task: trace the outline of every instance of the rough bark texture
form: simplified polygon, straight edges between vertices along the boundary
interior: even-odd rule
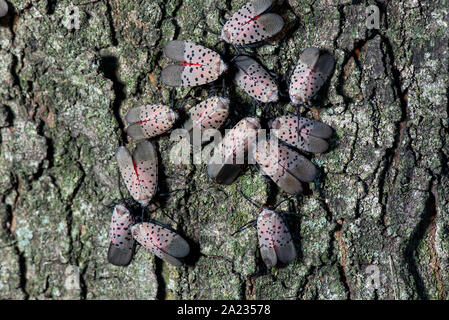
[[[170,165],[169,152],[172,145],[168,135],[155,140],[161,157],[163,191],[184,188],[163,201],[164,211],[176,221],[174,225],[192,246],[192,254],[185,267],[171,267],[141,248],[127,268],[114,267],[106,262],[107,240],[111,209],[106,206],[120,198],[114,153],[119,144],[126,143],[124,114],[132,107],[150,102],[169,101],[169,91],[158,86],[160,70],[168,63],[160,48],[171,39],[191,40],[221,52],[225,49],[216,36],[203,28],[220,31],[220,22],[244,4],[245,0],[135,0],[72,1],[79,8],[80,28],[70,30],[64,25],[71,1],[8,0],[12,13],[0,20],[0,201],[0,298],[8,299],[339,299],[446,299],[449,294],[449,221],[448,54],[448,1],[288,1],[301,22],[294,31],[257,49],[257,55],[268,69],[280,75],[289,73],[303,48],[314,45],[326,49],[335,56],[336,67],[328,86],[314,108],[300,110],[306,116],[318,118],[335,129],[330,152],[311,159],[322,171],[307,193],[282,206],[283,210],[296,210],[302,216],[288,219],[300,257],[286,268],[265,269],[258,255],[256,231],[252,229],[230,236],[238,227],[255,216],[257,210],[244,200],[236,188],[258,201],[276,204],[287,196],[267,183],[255,168],[250,168],[230,187],[213,184],[202,165]],[[232,85],[232,122],[254,113],[251,99]],[[367,29],[365,9],[372,3],[381,8],[380,29]],[[210,95],[210,87],[190,91],[189,105]],[[294,111],[287,100],[269,107],[273,115]],[[295,16],[284,4],[280,11],[291,30]],[[155,216],[158,220],[174,224],[159,211]],[[189,90],[177,89],[176,98],[181,99]],[[378,271],[379,281],[373,281]]]

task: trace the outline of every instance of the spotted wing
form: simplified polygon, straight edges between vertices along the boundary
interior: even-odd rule
[[[215,129],[219,129],[223,125],[227,118],[229,114],[229,99],[220,97],[212,97],[200,103],[188,111],[190,115],[192,122],[192,127],[199,128],[203,130],[211,128]]]
[[[276,83],[269,73],[259,64],[254,60],[246,56],[239,56],[233,61],[239,69],[234,79],[237,85],[253,98],[264,103],[269,102],[276,102],[278,99],[278,88]]]
[[[148,205],[155,193],[157,188],[157,155],[151,143],[147,141],[142,141],[137,144],[133,157],[126,147],[122,146],[117,149],[116,157],[121,175],[129,192],[134,199],[144,206]]]
[[[126,130],[128,135],[135,140],[147,139],[164,133],[170,129],[178,119],[178,115],[170,107],[159,104],[157,105],[149,105],[133,108],[126,114],[126,120],[131,124]]]
[[[130,213],[124,204],[119,204],[114,207],[109,230],[109,241],[110,241],[107,258],[110,263],[119,266],[126,266],[131,262],[133,255],[135,241],[134,240],[131,233],[132,218]]]
[[[212,67],[208,66],[177,65],[171,65],[163,69],[161,76],[162,82],[166,85],[172,87],[192,87],[206,84],[214,81],[218,79],[219,75]]]
[[[306,103],[317,94],[329,76],[334,66],[334,58],[328,53],[321,54],[319,48],[310,47],[303,52],[300,57],[291,77],[289,91],[291,101],[295,105]]]
[[[219,65],[222,61],[220,55],[214,51],[201,45],[196,44],[192,42],[180,40],[174,40],[167,43],[163,50],[165,55],[169,58],[176,61],[182,62],[186,62],[191,64],[208,65],[212,66]]]
[[[179,259],[187,256],[190,250],[188,243],[180,236],[176,233],[158,224],[148,222],[137,224],[132,227],[132,236],[143,246],[165,261],[173,265],[178,266],[182,265],[182,263]]]
[[[287,264],[296,259],[296,250],[289,230],[286,223],[283,218],[281,214],[275,212],[272,216],[273,228],[273,241],[274,249],[276,253],[278,260],[285,264]]]
[[[147,141],[140,141],[137,145],[135,150],[133,154],[133,158],[136,169],[138,176],[139,183],[140,189],[140,197],[138,200],[142,205],[146,206],[151,200],[155,194],[157,190],[158,176],[158,161],[157,154],[151,142]]]
[[[277,255],[274,247],[273,236],[274,230],[272,214],[263,210],[259,215],[257,221],[257,229],[259,242],[260,252],[263,260],[269,269],[273,267],[277,264]]]
[[[219,183],[224,184],[231,184],[239,174],[244,164],[245,153],[247,152],[250,141],[256,137],[257,129],[260,129],[260,123],[257,118],[247,117],[238,122],[231,130],[227,132],[221,144],[218,145],[215,149],[213,160],[215,161],[208,164],[207,171],[209,176]]]
[[[140,184],[131,154],[127,148],[121,145],[116,152],[116,157],[118,164],[119,169],[122,178],[127,188],[131,195],[136,201],[141,198],[141,193]]]
[[[180,86],[185,87],[191,87],[201,85],[215,81],[228,67],[217,53],[205,47],[187,41],[175,40],[167,43],[164,49],[164,54],[168,57],[176,61],[180,61],[181,65],[171,65],[163,69],[161,75],[162,82],[167,86],[176,87]]]
[[[291,235],[285,222],[281,214],[266,208],[263,208],[259,214],[257,221],[257,226],[260,250],[263,261],[264,261],[269,269],[276,264],[278,260],[285,264],[288,264],[296,258],[296,251]]]
[[[262,173],[270,177],[281,189],[290,194],[300,194],[303,190],[301,181],[310,182],[316,178],[317,171],[314,165],[307,159],[293,150],[283,145],[278,145],[276,149],[267,142],[264,144],[258,144],[255,155],[255,159]]]
[[[324,153],[328,148],[328,142],[324,139],[329,138],[332,134],[332,128],[321,122],[306,118],[300,117],[293,115],[277,117],[272,123],[271,128],[274,129],[272,132],[277,138],[299,149],[313,153]]]
[[[236,45],[247,45],[257,43],[272,37],[282,30],[284,23],[283,19],[279,15],[272,13],[262,14],[272,6],[272,0],[257,0],[249,2],[235,13],[233,15],[225,24],[222,30],[221,38],[229,43]]]

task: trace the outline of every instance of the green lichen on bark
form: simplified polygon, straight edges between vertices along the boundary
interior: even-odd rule
[[[278,6],[289,30],[300,19],[294,30],[254,50],[267,69],[280,75],[288,75],[302,50],[313,45],[332,52],[337,65],[328,85],[312,109],[300,109],[305,116],[316,117],[335,128],[329,152],[313,158],[321,173],[309,187],[310,191],[283,204],[280,209],[300,213],[287,219],[298,251],[298,259],[287,267],[266,270],[258,254],[256,229],[251,228],[232,236],[237,227],[254,218],[258,210],[243,199],[240,191],[260,203],[282,201],[289,196],[269,185],[255,168],[247,168],[232,186],[219,186],[208,178],[204,165],[176,165],[170,162],[171,141],[168,134],[155,140],[162,168],[161,190],[185,189],[160,200],[167,215],[156,212],[155,218],[173,226],[190,242],[193,252],[182,268],[171,267],[140,247],[129,267],[120,268],[107,264],[108,228],[111,212],[109,205],[120,198],[114,154],[116,147],[126,142],[124,114],[132,107],[158,101],[170,102],[170,92],[159,85],[160,70],[170,62],[160,52],[166,41],[185,38],[224,53],[224,46],[209,29],[220,33],[220,21],[226,19],[247,1],[154,0],[52,1],[9,0],[11,12],[0,20],[0,253],[0,296],[4,299],[342,299],[445,299],[449,292],[449,229],[448,160],[449,155],[448,60],[448,1],[418,2],[328,1],[288,0]],[[232,102],[231,123],[255,112],[249,96],[232,86],[230,90]],[[183,110],[210,95],[208,87],[176,90],[177,102],[188,94]],[[366,28],[366,6],[373,4],[380,7],[380,30]],[[294,111],[285,100],[269,107],[272,116]],[[73,4],[79,9],[79,30],[68,27]],[[373,265],[380,272],[378,285],[369,285]]]

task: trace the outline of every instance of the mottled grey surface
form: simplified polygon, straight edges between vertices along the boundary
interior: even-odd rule
[[[336,60],[336,67],[328,86],[313,109],[301,109],[303,115],[322,120],[335,129],[330,152],[313,158],[321,173],[306,195],[292,200],[291,208],[285,203],[283,210],[295,210],[303,216],[289,219],[300,257],[288,267],[267,271],[258,257],[256,231],[252,229],[230,236],[238,227],[256,215],[256,209],[246,202],[236,188],[258,201],[276,203],[286,198],[285,194],[269,186],[255,168],[248,168],[232,187],[216,185],[209,179],[203,165],[170,165],[169,154],[171,143],[168,135],[155,140],[161,156],[163,191],[187,187],[165,199],[164,210],[177,221],[174,225],[192,246],[192,255],[186,266],[178,268],[168,265],[140,247],[130,267],[118,268],[106,262],[108,227],[112,211],[106,206],[119,198],[114,150],[124,141],[125,113],[132,107],[151,102],[169,101],[169,91],[158,86],[160,70],[169,62],[161,54],[160,48],[171,39],[191,40],[223,53],[224,47],[208,29],[220,32],[220,22],[244,4],[244,0],[215,1],[211,0],[107,0],[99,1],[77,0],[80,18],[79,30],[66,28],[71,1],[9,0],[10,13],[0,20],[0,255],[0,299],[256,299],[447,299],[449,292],[449,192],[448,159],[449,155],[448,50],[448,1],[377,1],[381,13],[380,30],[367,30],[365,8],[374,1],[288,1],[300,20],[296,29],[256,50],[260,61],[270,70],[280,75],[289,74],[300,52],[308,46],[318,46],[331,52]],[[254,112],[250,99],[242,92],[231,87],[232,122]],[[209,95],[208,88],[198,88],[190,92],[189,105]],[[294,111],[292,107],[284,102],[270,106],[273,115]],[[287,22],[287,31],[293,25],[294,15],[283,5],[280,11]],[[174,224],[161,213],[157,212],[156,219]],[[184,97],[189,90],[177,89],[177,99]],[[367,285],[378,269],[379,282]]]

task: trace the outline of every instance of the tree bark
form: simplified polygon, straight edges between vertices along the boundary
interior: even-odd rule
[[[449,179],[448,175],[449,137],[448,1],[286,1],[277,8],[286,21],[286,32],[254,51],[266,68],[280,76],[281,88],[286,93],[285,81],[304,48],[317,45],[335,56],[336,69],[312,108],[301,108],[302,115],[323,121],[335,129],[329,153],[311,157],[321,173],[305,194],[282,204],[281,210],[301,213],[287,219],[300,257],[287,267],[267,270],[259,257],[256,231],[252,228],[231,236],[237,228],[257,215],[257,209],[244,200],[238,189],[259,203],[278,203],[289,197],[266,180],[254,167],[248,167],[232,186],[217,185],[208,178],[204,165],[175,165],[169,162],[172,143],[168,134],[153,140],[159,151],[161,170],[161,193],[185,188],[160,199],[163,209],[155,212],[155,219],[174,226],[189,241],[192,251],[184,267],[171,267],[140,247],[129,267],[115,267],[106,261],[111,208],[107,206],[121,199],[117,182],[116,147],[126,143],[131,149],[135,143],[126,139],[124,114],[132,107],[155,102],[170,103],[170,91],[159,84],[160,70],[169,63],[160,50],[171,39],[191,40],[225,54],[225,47],[209,29],[219,33],[222,22],[247,1],[179,0],[171,1],[153,0],[53,1],[9,0],[10,13],[0,20],[0,202],[0,299],[447,299],[449,292]],[[254,104],[246,94],[231,84],[231,124],[254,113]],[[177,109],[184,110],[212,94],[210,86],[176,90]],[[367,6],[376,5],[380,12],[379,28],[367,29]],[[285,99],[268,107],[271,116],[295,112]],[[264,115],[264,106],[256,106],[256,113]],[[181,99],[188,95],[185,105],[180,105]]]

